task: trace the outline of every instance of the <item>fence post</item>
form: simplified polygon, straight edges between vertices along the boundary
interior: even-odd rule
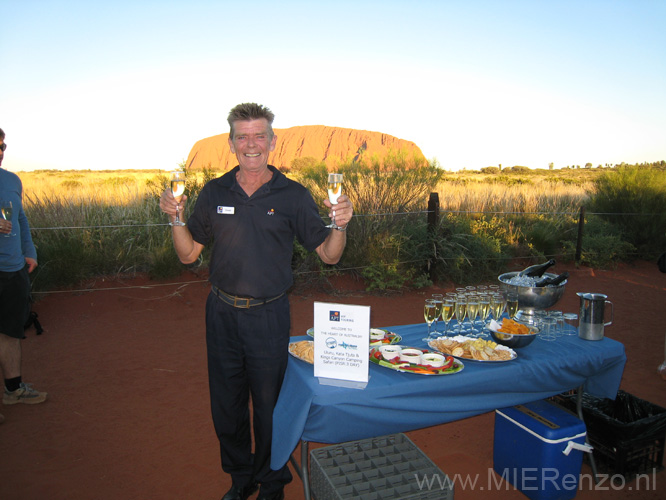
[[[439,216],[439,198],[438,193],[431,192],[429,196],[427,212],[427,227],[429,236],[433,237],[433,242],[435,241],[434,238],[437,229]],[[429,279],[433,282],[436,275],[435,271],[438,252],[436,242],[433,245],[433,254],[428,264]]]
[[[576,265],[580,263],[582,251],[582,244],[584,224],[585,214],[585,207],[581,206],[580,210],[578,227],[578,231],[576,249],[575,259]]]

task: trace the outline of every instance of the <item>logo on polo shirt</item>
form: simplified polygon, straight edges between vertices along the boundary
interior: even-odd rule
[[[271,208],[272,209],[268,210],[267,215],[271,216],[275,215],[275,210]]]
[[[225,206],[217,206],[217,213],[220,214],[231,215],[235,213],[235,207]]]

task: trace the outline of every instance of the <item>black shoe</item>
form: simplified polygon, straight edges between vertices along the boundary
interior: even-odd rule
[[[284,494],[284,490],[280,490],[270,495],[264,495],[260,494],[260,496],[256,498],[258,499],[256,500],[284,500],[285,496]]]
[[[222,500],[247,500],[253,493],[257,491],[258,487],[258,483],[252,481],[248,486],[242,487],[233,484],[230,490],[223,496]]]

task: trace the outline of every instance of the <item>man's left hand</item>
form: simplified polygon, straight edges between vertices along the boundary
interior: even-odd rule
[[[32,258],[26,257],[25,260],[28,266],[28,272],[31,273],[38,265],[37,261],[36,260]]]
[[[329,214],[331,218],[335,217],[335,222],[338,227],[346,227],[353,215],[353,207],[351,202],[347,196],[343,194],[338,199],[338,203],[334,205],[327,199],[324,200],[324,204],[330,209]]]

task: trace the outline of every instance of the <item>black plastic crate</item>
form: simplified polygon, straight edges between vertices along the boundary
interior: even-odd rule
[[[453,500],[453,485],[450,479],[405,435],[401,433],[381,437],[343,443],[313,450],[310,454],[310,480],[312,496],[318,500]]]
[[[582,398],[583,417],[586,424],[589,442],[594,448],[594,457],[599,470],[613,475],[617,474],[629,479],[636,475],[652,472],[653,469],[662,470],[666,437],[666,409],[620,390],[615,400],[598,398],[585,394]],[[572,394],[564,394],[554,398],[559,404],[572,411],[576,411],[576,396]]]

